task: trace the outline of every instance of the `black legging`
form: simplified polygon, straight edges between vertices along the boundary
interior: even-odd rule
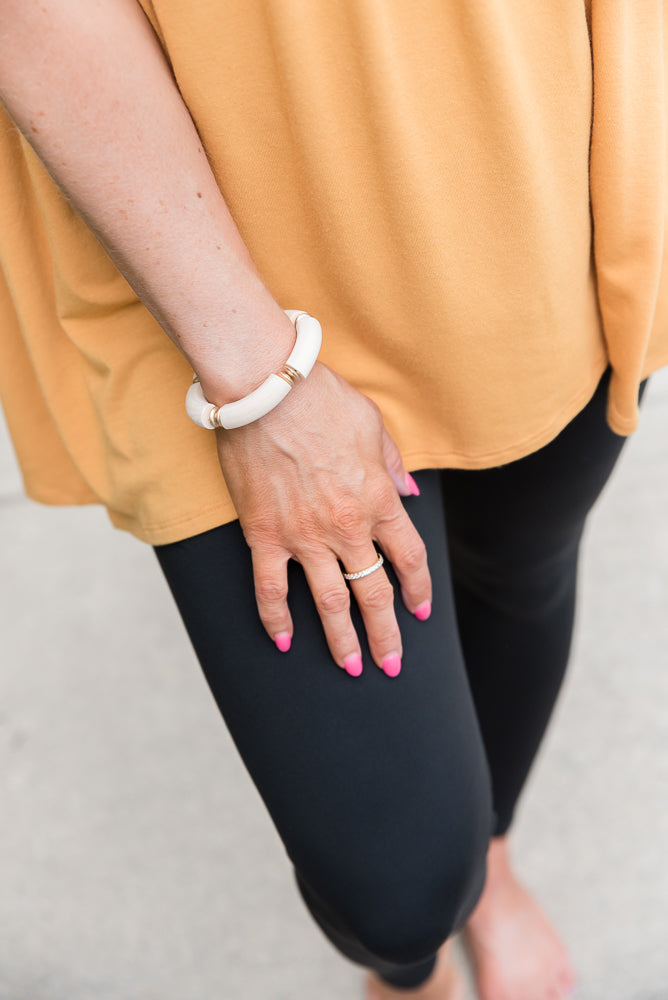
[[[363,621],[353,600],[352,616],[362,644],[364,672],[353,679],[332,661],[301,565],[289,562],[289,599],[294,625],[292,650],[281,654],[262,628],[255,605],[250,553],[237,521],[156,550],[208,682],[238,750],[270,814],[292,864],[302,898],[330,941],[348,958],[372,968],[395,987],[415,987],[430,976],[440,944],[465,923],[483,888],[489,836],[504,834],[549,719],[564,674],[573,625],[578,548],[586,516],[606,481],[625,440],[610,431],[605,420],[608,372],[588,405],[552,443],[517,462],[486,470],[425,470],[414,474],[422,495],[405,499],[406,508],[426,544],[433,585],[433,612],[424,623],[405,610],[392,567],[386,562],[403,642],[402,671],[392,680],[374,665],[364,640]]]

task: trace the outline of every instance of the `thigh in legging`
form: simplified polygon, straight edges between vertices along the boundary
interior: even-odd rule
[[[301,566],[289,562],[289,601],[294,624],[292,649],[280,654],[261,626],[255,604],[250,554],[237,521],[181,542],[155,548],[210,687],[244,763],[274,823],[301,884],[322,900],[338,929],[362,945],[350,958],[361,961],[367,952],[393,963],[424,961],[465,920],[482,890],[486,850],[492,825],[489,772],[456,629],[438,470],[416,474],[423,495],[403,501],[427,545],[434,586],[433,613],[426,622],[420,622],[404,608],[392,567],[388,565],[403,642],[402,672],[389,679],[370,658],[360,615],[353,599],[352,614],[363,647],[363,675],[353,679],[333,662]]]
[[[517,462],[485,470],[444,470],[441,474],[458,623],[464,656],[490,766],[496,822],[495,834],[504,834],[512,823],[515,806],[545,731],[562,682],[569,655],[574,617],[579,544],[587,515],[609,477],[626,439],[611,432],[605,420],[609,371],[604,374],[591,401],[551,443]]]

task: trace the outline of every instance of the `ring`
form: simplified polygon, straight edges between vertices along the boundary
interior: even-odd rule
[[[359,571],[350,573],[346,572],[343,572],[343,577],[347,580],[356,580],[371,574],[382,566],[384,561],[382,554],[378,554],[378,557],[375,563],[368,567]]]

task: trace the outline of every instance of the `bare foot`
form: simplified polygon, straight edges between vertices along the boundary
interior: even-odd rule
[[[366,1000],[464,1000],[463,977],[452,962],[450,949],[451,943],[448,939],[439,951],[434,971],[425,984],[415,989],[394,989],[384,982],[373,972],[368,972],[366,980]]]
[[[571,995],[575,985],[575,977],[565,945],[533,896],[520,883],[511,868],[506,837],[498,837],[491,840],[487,858],[488,872],[482,896],[462,932],[463,941],[473,964],[477,992],[480,1000],[564,1000]]]

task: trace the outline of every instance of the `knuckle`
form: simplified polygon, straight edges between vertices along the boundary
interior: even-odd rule
[[[374,510],[376,514],[380,519],[385,520],[389,519],[397,515],[403,509],[398,499],[398,495],[392,483],[388,482],[376,487],[373,492],[373,498]]]
[[[296,555],[301,563],[306,565],[310,563],[319,563],[323,557],[328,551],[327,547],[323,544],[323,540],[312,533],[307,531],[297,536],[290,546],[291,551]]]
[[[338,588],[340,587],[332,586],[321,589],[314,595],[317,609],[321,613],[330,614],[334,614],[347,611],[350,606],[350,593],[346,587]]]
[[[302,528],[297,522],[293,522],[286,530],[282,548],[295,556],[302,563],[319,561],[328,550],[323,538],[319,532],[311,524]]]
[[[427,557],[426,546],[422,539],[418,537],[402,548],[399,553],[398,560],[401,565],[409,571],[421,569],[424,565]]]
[[[269,579],[258,580],[255,586],[255,590],[256,598],[259,603],[270,605],[280,603],[286,600],[288,591],[287,585],[277,580]]]
[[[347,537],[356,535],[363,529],[365,519],[362,511],[358,505],[353,501],[349,499],[341,499],[333,502],[330,507],[329,514],[332,526],[338,534]]]
[[[245,519],[241,525],[243,534],[247,543],[250,548],[259,548],[263,546],[270,545],[276,541],[278,532],[276,523],[270,519],[265,517],[255,517],[251,519]]]
[[[368,583],[362,598],[363,603],[369,608],[374,609],[383,609],[393,602],[394,591],[392,585],[387,577]]]
[[[291,549],[307,558],[317,559],[327,548],[324,531],[311,512],[298,509],[292,512],[288,531]]]

